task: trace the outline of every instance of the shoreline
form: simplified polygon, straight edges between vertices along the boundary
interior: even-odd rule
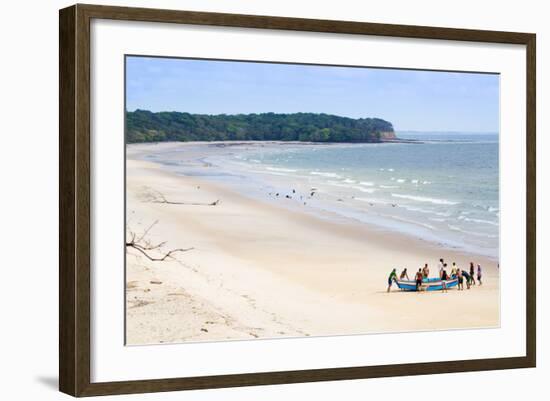
[[[343,220],[354,224],[358,223],[402,235],[412,239],[432,242],[438,247],[488,258],[493,262],[499,263],[499,249],[490,248],[474,243],[466,243],[459,239],[457,232],[462,234],[461,229],[455,227],[453,222],[453,230],[433,231],[434,222],[419,215],[412,218],[406,213],[410,210],[421,210],[424,201],[440,201],[436,199],[419,196],[392,194],[392,198],[381,202],[371,196],[374,187],[362,188],[360,183],[345,185],[330,181],[316,185],[303,175],[294,176],[288,169],[265,167],[265,172],[258,168],[244,170],[232,160],[235,148],[245,153],[255,149],[283,148],[290,149],[294,146],[309,146],[350,148],[358,144],[348,143],[329,143],[270,141],[200,141],[196,142],[158,142],[150,145],[146,144],[130,145],[130,156],[137,159],[155,162],[165,171],[181,176],[192,176],[203,177],[209,181],[257,200],[274,204],[311,214],[321,218],[333,220]],[[272,195],[280,193],[283,198],[286,194],[292,198],[295,187],[297,199],[300,191],[309,204],[305,208],[292,202],[281,203]],[[339,192],[344,185],[362,191],[356,194],[340,195],[329,199],[333,191]],[[171,160],[152,160],[144,157],[150,157],[151,151],[158,154],[158,150],[171,154]],[[327,195],[320,203],[318,199],[306,198],[306,194],[313,185],[317,194]],[[254,185],[243,185],[243,180],[231,179],[231,175],[238,176],[245,173],[246,178],[255,180]],[[409,199],[422,200],[420,205],[406,205]],[[317,177],[327,174],[320,172],[310,172]],[[265,188],[266,182],[270,190],[258,190],[259,186]],[[470,233],[468,238],[475,238],[476,233]],[[183,163],[183,168],[174,167],[179,163]],[[216,172],[223,172],[223,176],[217,177]],[[464,216],[466,221],[471,220],[469,216]],[[368,143],[375,146],[383,143]],[[303,186],[309,180],[309,187]],[[440,221],[439,217],[432,220]]]
[[[166,249],[193,246],[193,250],[179,255],[176,261],[152,262],[129,250],[127,261],[127,343],[133,344],[234,339],[356,334],[396,331],[497,327],[499,323],[499,281],[496,263],[478,255],[475,260],[483,265],[486,281],[482,287],[462,292],[415,294],[385,291],[387,277],[392,268],[408,267],[410,275],[426,261],[434,271],[436,261],[442,256],[464,268],[473,255],[454,250],[447,250],[430,243],[366,224],[332,221],[242,195],[209,180],[170,173],[157,164],[137,159],[141,153],[171,147],[165,144],[132,146],[127,156],[127,198],[128,224],[142,229],[158,219],[158,224],[150,231],[151,241],[167,241]],[[219,199],[219,206],[173,205],[143,201],[144,188],[153,188],[171,200],[207,204]],[[405,306],[408,314],[401,314]]]

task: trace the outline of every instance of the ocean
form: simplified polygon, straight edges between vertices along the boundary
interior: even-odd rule
[[[255,143],[225,144],[200,144],[193,150],[187,145],[178,150],[162,154],[155,153],[146,157],[179,174],[200,176],[234,188],[245,194],[289,207],[298,208],[325,218],[350,219],[376,226],[381,229],[399,231],[446,247],[484,255],[498,260],[499,250],[499,145],[498,134],[398,132],[398,138],[419,140],[415,143],[348,144]]]

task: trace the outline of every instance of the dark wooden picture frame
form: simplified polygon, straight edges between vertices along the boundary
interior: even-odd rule
[[[59,21],[59,46],[60,50],[59,89],[60,93],[59,114],[60,133],[59,196],[60,235],[59,240],[60,263],[59,324],[59,391],[75,396],[86,396],[275,384],[458,372],[535,367],[536,361],[536,155],[535,122],[536,118],[535,61],[536,34],[365,23],[359,22],[323,20],[213,13],[86,5],[79,4],[60,10]],[[90,23],[93,18],[102,19],[170,23],[367,35],[526,45],[527,152],[526,281],[526,356],[517,357],[341,368],[273,372],[180,378],[92,383],[90,377],[91,350],[90,317],[90,64]]]

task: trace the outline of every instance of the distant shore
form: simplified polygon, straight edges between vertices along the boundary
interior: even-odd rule
[[[152,242],[166,242],[165,248],[194,248],[178,255],[176,260],[155,263],[129,248],[127,260],[127,341],[129,345],[150,343],[374,333],[379,332],[497,327],[499,323],[499,274],[495,262],[485,257],[446,248],[399,233],[358,222],[329,220],[239,193],[238,189],[219,185],[200,176],[184,176],[173,174],[154,161],[143,160],[145,155],[155,155],[186,144],[178,143],[127,145],[127,223],[129,228],[138,233],[157,222],[147,235]],[[465,269],[471,260],[484,266],[484,284],[461,292],[414,294],[395,291],[386,294],[387,277],[392,268],[407,267],[411,278],[417,269],[427,262],[435,276],[436,262],[441,256]],[[151,202],[150,193],[159,193],[174,203]],[[209,167],[197,163],[197,172]],[[221,146],[229,146],[230,142],[217,142]]]

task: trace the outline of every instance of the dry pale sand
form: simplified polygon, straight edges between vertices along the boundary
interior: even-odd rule
[[[359,223],[332,221],[243,196],[226,188],[192,177],[179,176],[167,172],[154,163],[133,160],[130,152],[127,164],[127,229],[139,235],[153,223],[157,222],[145,236],[153,244],[165,241],[164,250],[193,247],[190,251],[177,254],[175,259],[158,262],[150,261],[134,249],[128,248],[126,272],[127,286],[127,345],[140,344],[295,336],[335,335],[398,331],[491,327],[499,326],[499,280],[496,262],[480,257],[440,248],[433,244]],[[470,260],[484,265],[484,284],[465,291],[406,293],[396,289],[386,294],[387,277],[393,267],[408,267],[410,275],[426,261],[435,273],[437,260],[442,256],[464,268]],[[221,200],[216,206],[156,203],[151,201],[150,193],[160,191],[171,202],[208,203]],[[156,257],[162,254],[154,250],[149,254]]]

